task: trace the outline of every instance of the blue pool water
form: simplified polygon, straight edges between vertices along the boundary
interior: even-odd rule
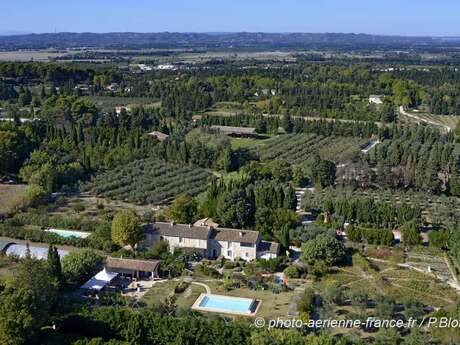
[[[224,311],[230,312],[241,313],[251,313],[251,307],[254,301],[250,299],[244,299],[228,297],[221,297],[213,295],[214,296],[205,296],[202,300],[199,306],[202,308],[217,309]]]
[[[46,232],[51,232],[63,237],[70,238],[68,237],[84,238],[88,237],[90,234],[91,233],[76,231],[65,230],[51,229],[47,229]]]

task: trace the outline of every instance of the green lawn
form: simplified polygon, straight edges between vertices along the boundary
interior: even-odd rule
[[[154,285],[154,287],[147,292],[141,300],[149,306],[161,305],[166,299],[170,294],[172,294],[179,281],[180,280],[173,280],[162,283],[158,283]],[[204,287],[192,284],[190,284],[187,289],[183,292],[174,294],[176,298],[176,303],[179,307],[190,308],[199,296],[202,293],[206,292]]]
[[[211,288],[211,293],[216,294],[245,298],[251,298],[263,301],[258,311],[257,316],[263,317],[268,319],[275,317],[286,317],[288,314],[288,310],[294,296],[299,293],[308,283],[298,281],[296,290],[275,294],[270,290],[261,290],[253,291],[244,287],[228,291],[223,288],[222,281],[218,280],[212,280],[203,278],[195,281],[200,280]],[[179,281],[180,280],[174,280],[163,283],[157,283],[141,300],[149,306],[154,306],[163,303],[168,296],[173,292]],[[202,292],[206,293],[205,288],[197,285],[191,284],[184,292],[175,294],[176,299],[176,304],[180,307],[190,308]]]
[[[398,302],[402,302],[406,299],[413,298],[421,301],[426,305],[439,308],[448,306],[456,301],[458,296],[455,290],[451,288],[446,284],[436,279],[432,276],[414,270],[402,268],[390,261],[383,263],[371,261],[371,269],[367,270],[357,266],[342,267],[331,270],[325,277],[314,283],[315,290],[322,291],[333,283],[348,289],[357,290],[365,292],[372,298],[381,295],[392,297]]]
[[[21,204],[25,196],[26,186],[24,185],[14,185],[0,184],[0,214],[10,212],[14,210],[17,206]]]
[[[212,280],[211,281],[205,280],[203,282],[209,286],[213,294],[217,294],[236,297],[256,299],[262,301],[256,316],[263,317],[269,319],[276,317],[284,317],[288,316],[289,307],[292,302],[293,297],[300,293],[309,283],[305,281],[300,281],[292,282],[297,288],[292,291],[282,292],[278,294],[274,294],[271,290],[258,290],[254,291],[244,287],[230,290],[230,291],[225,290],[225,289],[220,281]]]

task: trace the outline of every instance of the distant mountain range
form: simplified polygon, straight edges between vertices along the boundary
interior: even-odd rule
[[[20,34],[4,36],[0,36],[0,49],[5,50],[32,49],[47,49],[51,48],[60,49],[81,47],[127,49],[152,48],[172,49],[176,48],[261,50],[266,49],[271,50],[336,49],[340,50],[361,49],[385,49],[456,50],[460,43],[460,37],[414,37],[340,33],[203,33],[142,33],[124,32],[122,33],[56,33],[34,34]]]

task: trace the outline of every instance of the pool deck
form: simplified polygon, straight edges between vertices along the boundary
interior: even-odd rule
[[[191,308],[194,310],[205,312],[211,312],[242,316],[255,316],[259,309],[262,302],[261,300],[247,298],[243,298],[230,296],[210,294],[206,293],[202,293],[196,300]],[[215,297],[220,299],[237,300],[243,300],[247,301],[256,302],[257,306],[254,311],[250,312],[229,311],[225,309],[217,308],[207,308],[199,306],[205,297]]]

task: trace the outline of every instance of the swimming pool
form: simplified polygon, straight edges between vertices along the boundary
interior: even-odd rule
[[[192,308],[198,310],[232,314],[253,315],[257,312],[260,302],[254,299],[234,297],[220,295],[206,294],[201,294],[197,300]]]
[[[51,229],[46,229],[45,232],[49,232],[54,233],[62,237],[68,238],[71,237],[82,238],[86,238],[91,234],[87,232],[76,231],[66,230],[55,229],[49,228]]]

